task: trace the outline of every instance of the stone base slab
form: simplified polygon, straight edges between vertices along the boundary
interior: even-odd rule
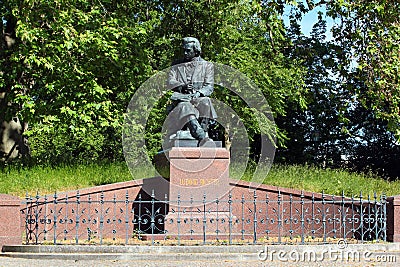
[[[198,143],[198,141],[197,140],[181,139],[177,139],[179,140],[174,140],[173,145],[175,147],[197,147]],[[214,148],[212,147],[221,148],[222,146],[222,142],[220,141],[207,141],[203,146],[203,147]]]

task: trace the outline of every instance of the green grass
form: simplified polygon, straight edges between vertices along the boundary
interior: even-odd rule
[[[324,169],[308,166],[298,166],[274,165],[264,181],[265,184],[298,189],[307,191],[320,192],[324,191],[325,193],[330,194],[341,195],[343,191],[346,196],[359,196],[361,191],[364,196],[370,195],[373,196],[374,192],[388,196],[400,194],[400,180],[389,182],[373,174],[367,175],[363,174],[351,173],[349,171],[337,169]]]
[[[52,167],[47,166],[23,167],[8,166],[0,170],[0,192],[13,195],[24,196],[27,192],[30,194],[36,194],[36,192],[43,194],[53,193],[57,191],[72,190],[99,185],[131,180],[132,177],[124,161],[120,163],[108,163],[71,165]]]
[[[0,168],[0,193],[4,193],[23,197],[27,192],[30,194],[47,194],[62,191],[80,189],[93,186],[144,178],[153,176],[148,168],[139,168],[133,171],[134,177],[130,173],[125,162],[118,162],[116,163],[95,163],[86,165],[82,164],[53,167],[33,166],[35,167],[12,166],[8,166]],[[274,165],[264,181],[265,184],[316,192],[324,192],[328,194],[340,195],[343,191],[346,196],[358,196],[361,190],[364,196],[371,194],[372,196],[375,191],[378,195],[384,192],[387,196],[400,194],[400,180],[389,182],[373,175],[354,174],[344,170],[322,169],[309,166],[298,166]],[[251,176],[246,174],[243,179],[246,180],[251,180]]]

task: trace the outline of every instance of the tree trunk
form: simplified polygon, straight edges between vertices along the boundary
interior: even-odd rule
[[[29,154],[29,148],[26,140],[23,136],[24,131],[27,129],[27,124],[21,122],[17,117],[13,117],[11,120],[7,119],[10,112],[9,107],[10,109],[9,101],[7,98],[7,89],[8,91],[7,84],[4,88],[0,88],[0,160],[7,160]],[[7,74],[7,59],[11,50],[16,43],[15,29],[16,25],[16,21],[12,18],[8,18],[8,21],[6,18],[6,27],[1,26],[1,40],[0,49],[1,47],[0,55],[6,62],[4,69],[0,71],[0,76],[6,76]]]
[[[26,138],[23,137],[23,132],[27,129],[27,124],[19,122],[18,118],[14,117],[10,122],[3,121],[1,124],[0,131],[0,160],[7,160],[23,156],[29,154],[29,149]]]

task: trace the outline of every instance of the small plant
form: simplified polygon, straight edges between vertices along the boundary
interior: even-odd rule
[[[136,240],[142,240],[142,238],[140,234],[140,230],[138,229],[134,229],[133,233],[132,234],[132,238]]]

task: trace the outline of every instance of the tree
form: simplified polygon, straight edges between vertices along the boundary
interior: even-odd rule
[[[319,21],[314,25],[310,38],[301,34],[299,21],[309,9],[300,3],[298,7],[292,9],[289,32],[294,43],[293,50],[288,51],[289,56],[303,59],[308,71],[305,81],[309,89],[308,110],[302,110],[298,107],[294,107],[288,111],[288,116],[278,118],[277,122],[280,127],[288,132],[287,148],[279,149],[278,160],[286,162],[301,164],[317,164],[324,167],[347,167],[357,171],[372,172],[378,173],[383,177],[394,179],[400,175],[395,160],[398,156],[399,146],[385,119],[379,118],[379,112],[373,108],[377,100],[372,98],[370,93],[373,85],[366,80],[365,70],[361,68],[355,69],[348,67],[356,62],[351,57],[352,47],[356,45],[348,40],[347,44],[341,39],[329,41],[325,40],[326,29],[324,21],[319,13]],[[318,1],[316,5],[325,3]]]
[[[27,129],[27,123],[21,122],[16,116],[16,112],[15,107],[12,102],[9,101],[9,95],[5,79],[10,73],[10,57],[11,51],[15,48],[16,38],[15,32],[16,24],[15,18],[2,6],[0,9],[3,15],[2,20],[7,22],[6,24],[0,23],[0,60],[2,68],[0,70],[0,160],[6,160],[20,156],[29,154],[29,150],[27,145],[26,140],[23,136],[24,131]]]
[[[0,59],[6,66],[1,75],[1,87],[6,93],[8,103],[12,104],[13,110],[7,105],[7,114],[15,113],[21,120],[29,122],[30,128],[26,133],[29,137],[33,156],[45,156],[47,160],[84,158],[89,159],[108,158],[113,159],[121,156],[122,149],[116,150],[120,145],[121,127],[124,113],[131,96],[140,85],[153,74],[167,67],[177,57],[182,37],[192,35],[200,38],[206,59],[230,65],[242,71],[261,88],[269,103],[274,114],[284,114],[292,102],[304,105],[303,94],[303,69],[295,59],[286,58],[283,52],[290,43],[285,33],[283,25],[275,6],[254,1],[233,1],[221,0],[211,1],[111,1],[69,0],[54,3],[39,1],[12,0],[2,3],[1,11],[5,26],[15,28],[15,45],[4,53]],[[215,95],[232,104],[239,114],[243,116],[250,130],[255,134],[254,116],[252,110],[245,106],[237,97],[222,91]],[[154,140],[160,137],[156,134],[148,136],[153,147],[159,145]],[[154,121],[153,130],[159,129],[160,121]],[[165,108],[164,104],[158,107],[158,113]]]
[[[126,95],[133,91],[136,84],[142,82],[151,69],[145,64],[146,56],[141,44],[146,35],[147,23],[136,23],[133,10],[135,6],[127,2],[119,4],[109,2],[71,1],[56,4],[48,2],[14,1],[7,1],[2,9],[5,18],[6,28],[13,27],[15,32],[14,45],[1,59],[6,67],[2,75],[2,87],[7,96],[7,102],[12,104],[13,109],[7,107],[7,114],[16,114],[21,120],[29,122],[31,126],[28,132],[34,155],[47,155],[54,160],[58,157],[66,158],[78,155],[95,158],[102,152],[104,157],[115,155],[104,155],[105,151],[113,153],[112,147],[119,142],[118,126],[122,123],[122,111],[126,105]]]
[[[348,138],[347,143],[347,159],[346,166],[350,169],[363,172],[371,172],[379,175],[379,176],[389,180],[394,180],[400,178],[400,169],[398,163],[398,159],[400,156],[400,147],[394,134],[388,130],[387,122],[381,119],[377,119],[373,113],[360,104],[355,107],[349,115],[349,131],[351,138]]]
[[[316,164],[326,167],[341,167],[341,154],[345,153],[340,145],[348,137],[343,132],[344,122],[342,118],[345,114],[350,101],[351,95],[341,82],[339,75],[339,69],[337,64],[341,49],[331,41],[326,41],[326,23],[321,12],[308,38],[300,32],[300,27],[298,20],[301,16],[301,9],[293,9],[291,15],[289,33],[293,42],[293,49],[288,50],[288,57],[302,59],[308,71],[305,80],[308,90],[306,110],[296,105],[290,109],[287,116],[278,117],[277,122],[278,126],[285,130],[289,139],[286,143],[286,148],[279,149],[278,161],[299,164]]]
[[[372,109],[379,118],[388,122],[388,127],[400,140],[400,81],[398,73],[400,65],[400,45],[399,41],[400,37],[400,4],[396,1],[374,0],[346,1],[332,1],[327,4],[328,14],[337,22],[333,30],[333,35],[343,49],[345,53],[340,63],[342,67],[342,75],[348,77],[355,74],[358,79],[365,82],[366,86],[361,88],[367,92],[360,91],[356,87],[354,93],[356,93],[360,102],[366,107]]]

